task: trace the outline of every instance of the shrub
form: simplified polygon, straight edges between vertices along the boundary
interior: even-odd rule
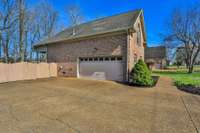
[[[135,65],[131,72],[130,77],[132,81],[131,81],[134,85],[143,86],[151,86],[155,83],[154,82],[151,76],[151,72],[148,68],[144,61],[140,59]]]

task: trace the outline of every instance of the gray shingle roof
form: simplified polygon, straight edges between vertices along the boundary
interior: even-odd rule
[[[145,59],[162,59],[166,58],[166,47],[162,46],[157,46],[159,47],[146,47],[145,50]]]
[[[133,27],[133,25],[140,14],[142,10],[133,10],[135,11],[131,11],[124,13],[112,16],[99,19],[89,22],[85,23],[72,27],[68,28],[52,37],[44,40],[35,45],[35,47],[42,45],[58,42],[63,41],[75,39],[82,37],[86,37],[90,36],[95,35],[112,32],[126,30]]]

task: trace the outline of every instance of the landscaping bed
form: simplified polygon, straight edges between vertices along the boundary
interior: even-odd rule
[[[200,95],[200,87],[190,86],[179,86],[178,89],[180,89],[180,90],[194,94]]]
[[[147,88],[155,87],[159,79],[159,76],[152,76],[153,81],[153,85],[149,86],[145,86],[132,83],[133,82],[126,83],[127,85],[132,86],[138,87]]]

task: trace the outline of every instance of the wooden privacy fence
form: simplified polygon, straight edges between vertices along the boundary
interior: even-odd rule
[[[53,63],[28,63],[22,62],[24,63],[20,63],[8,64],[0,63],[0,83],[8,82],[10,81],[27,80],[42,78],[56,77],[57,75],[57,64]]]

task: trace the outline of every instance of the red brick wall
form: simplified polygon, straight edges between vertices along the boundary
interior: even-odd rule
[[[121,34],[119,35],[115,35],[103,37],[98,37],[96,38],[79,41],[73,42],[65,42],[54,45],[48,45],[48,62],[54,62],[59,63],[59,75],[68,76],[76,76],[77,74],[77,68],[76,70],[77,64],[77,59],[80,57],[86,57],[113,56],[123,56],[123,61],[126,62],[127,36],[126,34]],[[126,71],[126,69],[125,70],[124,74]]]
[[[128,57],[129,55],[128,66],[128,71],[131,72],[131,71],[134,66],[134,64],[137,62],[134,60],[134,56],[137,55],[137,59],[138,61],[141,57],[144,61],[144,39],[142,33],[142,29],[141,29],[140,29],[141,34],[140,33],[141,37],[141,41],[139,42],[141,42],[138,46],[137,41],[137,32],[139,29],[138,30],[138,25],[139,23],[140,27],[141,28],[142,25],[140,21],[141,20],[138,20],[135,25],[136,32],[130,33],[129,36],[129,52]]]
[[[134,66],[135,62],[134,59],[134,55],[136,54],[138,59],[140,58],[144,59],[144,45],[143,47],[144,40],[142,35],[142,31],[140,28],[141,34],[141,43],[140,47],[137,43],[137,33],[133,32],[128,35],[124,33],[119,34],[115,35],[109,35],[102,37],[97,37],[78,41],[68,42],[64,42],[51,45],[48,45],[48,52],[47,59],[48,57],[48,62],[54,62],[58,63],[59,73],[59,75],[66,76],[72,76],[76,77],[77,75],[77,61],[79,57],[90,57],[111,56],[121,56],[123,57],[124,65],[124,76],[127,77],[127,71],[130,72]],[[139,19],[138,19],[135,25],[134,25],[137,32],[138,25],[139,23],[141,27],[142,25]],[[129,47],[128,50],[128,67],[127,64],[127,46]]]

